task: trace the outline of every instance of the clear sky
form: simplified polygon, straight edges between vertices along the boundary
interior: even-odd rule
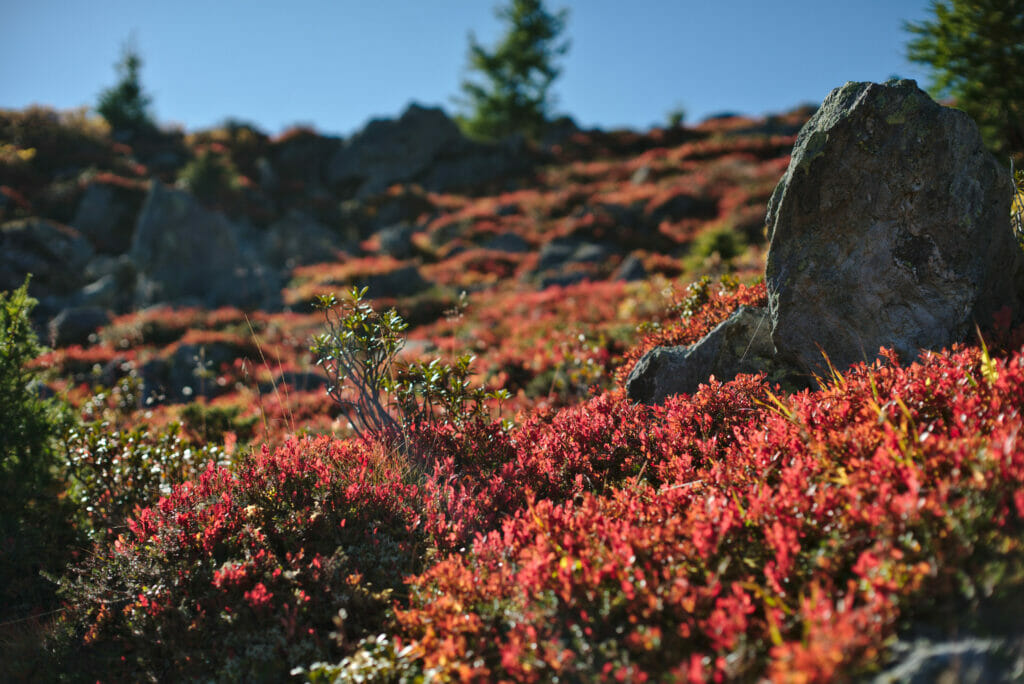
[[[465,70],[469,32],[488,45],[501,34],[493,12],[497,0],[173,0],[0,0],[0,108],[20,108],[36,102],[62,109],[95,104],[100,91],[116,82],[114,67],[124,43],[131,35],[144,61],[141,77],[159,123],[181,125],[190,130],[211,127],[229,117],[249,121],[272,135],[293,124],[310,124],[323,133],[349,135],[375,116],[397,116],[411,100],[453,111]],[[558,109],[586,127],[645,129],[664,122],[669,109],[683,105],[691,122],[725,111],[756,115],[784,111],[806,102],[820,102],[829,91],[849,80],[883,81],[893,75],[917,79],[924,86],[927,73],[905,60],[903,23],[928,17],[928,0],[551,0],[548,8],[568,7],[570,51],[562,61],[563,75],[554,85]]]

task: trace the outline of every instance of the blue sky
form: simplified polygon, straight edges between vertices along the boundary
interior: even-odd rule
[[[194,129],[211,127],[229,117],[250,121],[272,135],[293,124],[311,124],[324,133],[348,135],[376,116],[397,116],[411,100],[453,111],[465,69],[469,31],[487,45],[501,35],[492,0],[291,0],[287,2],[195,0],[0,0],[0,108],[20,108],[36,102],[62,109],[95,104],[99,91],[117,81],[113,66],[125,41],[132,35],[144,60],[142,79],[159,122]],[[820,102],[829,91],[848,80],[885,80],[894,74],[926,82],[926,71],[905,61],[903,21],[927,18],[928,0],[720,0],[565,0],[547,5],[571,10],[566,34],[572,44],[554,88],[558,109],[587,127],[644,129],[663,122],[668,111],[681,104],[692,122],[725,111],[757,115],[784,111],[806,102]]]

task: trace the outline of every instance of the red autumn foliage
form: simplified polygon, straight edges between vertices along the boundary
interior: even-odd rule
[[[618,387],[641,356],[654,346],[693,344],[740,305],[765,305],[764,285],[699,282],[663,311],[675,287],[706,273],[756,271],[762,261],[759,226],[771,188],[785,168],[793,136],[750,131],[758,122],[736,118],[650,134],[581,132],[555,150],[530,187],[485,197],[427,193],[397,185],[351,215],[363,220],[407,194],[415,211],[414,257],[402,261],[378,253],[379,239],[362,242],[368,255],[294,270],[283,301],[300,309],[313,295],[415,265],[436,290],[418,298],[376,300],[416,314],[403,359],[422,362],[467,351],[477,354],[475,382],[515,393],[486,420],[434,422],[415,428],[416,467],[378,444],[353,440],[337,406],[309,382],[316,367],[307,346],[321,319],[301,313],[153,309],[116,318],[93,347],[57,350],[37,362],[79,383],[97,366],[120,360],[137,371],[172,363],[182,348],[231,351],[235,358],[208,371],[222,396],[189,404],[141,406],[115,426],[125,437],[79,450],[88,465],[103,465],[90,522],[108,532],[65,589],[65,623],[77,644],[67,657],[85,677],[109,679],[282,679],[296,666],[334,677],[532,681],[552,680],[831,681],[863,676],[888,657],[893,635],[918,618],[940,632],[947,607],[960,608],[963,591],[1000,598],[1020,590],[1024,561],[1024,453],[1019,445],[1024,369],[1021,332],[1003,315],[986,339],[995,359],[980,349],[954,348],[905,367],[890,361],[854,368],[821,391],[784,394],[756,375],[716,382],[657,407],[633,405]],[[545,243],[567,237],[610,246],[612,257],[586,271],[595,281],[539,291],[532,279]],[[186,441],[160,452],[162,471],[129,427],[166,425],[191,415]],[[734,259],[690,261],[703,235],[729,230],[755,246]],[[629,252],[653,275],[638,284],[604,281]],[[318,143],[315,132],[298,129],[252,149]],[[202,467],[194,462],[199,453],[216,454],[224,463]],[[492,250],[491,239],[512,235],[512,251]],[[143,482],[147,491],[118,491],[116,482]],[[285,181],[278,200],[303,186],[299,178]],[[217,430],[202,422],[220,415],[235,421]],[[469,290],[469,307],[452,310],[460,289]],[[225,442],[222,450],[198,451],[203,439]],[[78,386],[71,399],[84,402],[90,391]],[[31,203],[38,189],[17,187]]]

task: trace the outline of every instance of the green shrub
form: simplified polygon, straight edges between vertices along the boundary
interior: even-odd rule
[[[55,573],[62,568],[75,537],[71,508],[59,495],[62,489],[57,469],[59,451],[57,439],[67,425],[67,412],[57,399],[45,399],[36,373],[28,363],[42,352],[28,316],[37,302],[27,295],[27,282],[12,293],[0,293],[0,620],[51,607],[55,597],[52,585],[40,575],[41,571]]]
[[[445,422],[457,428],[488,416],[488,401],[507,399],[508,393],[503,390],[491,392],[471,384],[472,356],[460,356],[452,366],[437,360],[419,364],[401,364],[396,360],[405,343],[404,333],[408,326],[399,314],[392,309],[382,314],[364,300],[367,289],[352,288],[347,301],[339,302],[333,294],[318,297],[317,306],[323,313],[329,331],[315,338],[312,350],[329,379],[328,394],[337,402],[359,436],[372,438],[405,451],[409,450],[412,434],[428,424]]]
[[[226,432],[234,432],[239,441],[246,442],[252,437],[257,420],[256,416],[240,417],[242,408],[238,406],[211,406],[193,401],[182,409],[181,418],[186,429],[198,438],[204,444],[217,444],[222,442]]]
[[[691,247],[691,253],[687,260],[688,266],[687,271],[696,271],[712,269],[719,264],[727,269],[730,268],[732,260],[741,255],[746,250],[746,243],[742,235],[735,230],[732,225],[726,224],[705,231],[698,236]]]
[[[228,195],[239,187],[239,175],[230,158],[224,153],[216,149],[206,148],[199,151],[194,159],[184,166],[179,172],[177,184],[190,192],[204,202],[214,204],[224,201]]]

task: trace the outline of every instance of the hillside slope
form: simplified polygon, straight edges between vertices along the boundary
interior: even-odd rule
[[[81,680],[200,679],[280,680],[292,672],[315,681],[835,680],[876,675],[915,638],[974,637],[983,673],[1006,677],[1021,652],[1014,617],[1024,576],[1024,452],[1019,443],[1024,365],[1020,332],[996,327],[984,347],[947,349],[908,366],[894,358],[835,377],[821,390],[789,393],[758,376],[742,376],[651,407],[630,403],[621,385],[633,362],[654,345],[694,343],[742,304],[764,304],[764,214],[807,110],[765,120],[717,119],[693,128],[637,132],[572,131],[545,147],[462,148],[458,154],[410,143],[398,153],[426,161],[410,179],[369,152],[381,126],[446,125],[433,115],[414,110],[343,142],[298,129],[273,140],[241,124],[186,136],[169,134],[129,149],[90,125],[39,111],[3,113],[1,289],[19,286],[26,264],[38,269],[29,285],[56,348],[34,361],[51,390],[69,399],[83,418],[68,440],[67,497],[81,508],[74,522],[92,546],[64,574],[59,617],[41,623],[42,647],[0,628],[13,677]],[[356,286],[378,312],[393,305],[408,322],[401,360],[455,366],[464,351],[476,357],[461,383],[509,392],[509,398],[447,405],[396,442],[354,436],[342,402],[334,401],[309,343],[326,325],[313,305],[319,295]],[[230,240],[224,268],[256,264],[233,284],[260,283],[262,295],[219,307],[142,263],[137,235],[155,226],[156,200],[176,203]],[[957,664],[937,656],[916,666],[925,678]],[[213,267],[182,263],[179,270],[217,283]],[[68,253],[90,252],[79,272],[67,273]],[[347,172],[355,149],[365,170]]]

